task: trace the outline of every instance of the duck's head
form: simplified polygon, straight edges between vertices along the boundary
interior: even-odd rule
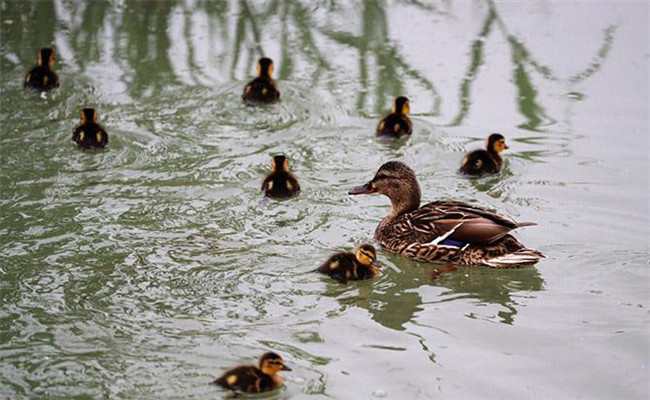
[[[356,258],[359,263],[366,266],[372,266],[379,267],[375,262],[377,258],[376,250],[372,245],[368,244],[363,244],[357,248],[356,254]]]
[[[260,357],[259,363],[259,367],[262,372],[268,375],[272,376],[283,370],[286,371],[291,371],[291,369],[285,365],[283,360],[281,356],[273,352],[267,352]]]
[[[82,125],[88,123],[97,123],[97,115],[95,109],[91,108],[84,108],[81,113],[80,122]]]
[[[44,48],[39,51],[38,56],[37,62],[38,66],[47,66],[48,68],[52,68],[55,62],[55,55],[54,51],[50,48]]]
[[[385,195],[391,200],[392,206],[392,213],[398,215],[405,212],[409,212],[419,208],[421,196],[420,188],[413,170],[404,163],[396,161],[391,161],[382,165],[377,172],[372,180],[365,184],[349,190],[348,194],[353,195],[379,193]]]
[[[496,133],[492,133],[486,140],[486,147],[489,152],[499,153],[509,148],[505,143],[505,139],[503,135]]]
[[[259,59],[256,68],[257,75],[260,76],[270,77],[272,74],[274,70],[274,66],[273,62],[270,58],[264,57]]]
[[[289,163],[288,159],[286,156],[282,155],[277,155],[273,157],[271,164],[271,168],[272,172],[290,172]]]
[[[407,97],[401,96],[396,98],[395,98],[392,105],[392,113],[393,113],[406,116],[409,115],[410,111],[410,101]]]

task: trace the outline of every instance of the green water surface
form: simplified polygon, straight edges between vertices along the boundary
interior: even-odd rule
[[[649,5],[644,2],[369,1],[54,1],[0,1],[0,398],[221,399],[225,392],[207,384],[231,365],[254,362],[265,350],[281,353],[294,372],[284,373],[286,386],[271,398],[370,399],[545,399],[550,398],[645,399],[649,397],[648,145]],[[342,285],[310,272],[334,252],[372,241],[374,228],[391,207],[382,196],[346,196],[348,188],[367,182],[383,162],[401,159],[416,170],[425,201],[448,198],[478,202],[514,219],[539,223],[515,233],[523,243],[549,256],[534,268],[500,270],[463,267],[433,280],[431,266],[379,251],[382,274],[374,280]],[[480,147],[490,132],[504,133],[510,146],[501,175],[468,180],[455,174],[464,151]],[[283,101],[269,107],[244,107],[239,96],[261,54],[274,58]],[[287,153],[304,190],[297,198],[284,201],[264,199],[259,189],[273,154]],[[411,138],[390,144],[374,139],[374,128],[396,95],[410,97],[415,131]],[[46,96],[22,91],[22,80],[41,47],[55,48],[62,87]],[[78,150],[70,138],[83,107],[94,107],[110,136],[110,148],[97,152]]]

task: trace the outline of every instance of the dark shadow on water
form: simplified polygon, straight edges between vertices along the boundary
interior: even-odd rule
[[[414,322],[418,313],[424,310],[426,306],[419,293],[419,289],[424,286],[434,286],[444,289],[436,303],[441,303],[469,299],[477,303],[498,305],[503,309],[491,317],[502,323],[513,324],[519,305],[516,298],[520,296],[527,296],[532,292],[543,290],[543,280],[536,268],[504,269],[494,269],[474,267],[459,267],[454,271],[445,273],[435,278],[431,277],[434,268],[442,266],[414,262],[395,255],[388,255],[389,260],[400,268],[400,273],[385,265],[381,278],[359,282],[352,282],[346,285],[328,281],[326,295],[336,298],[343,307],[357,306],[367,310],[373,320],[384,327],[399,331],[406,331],[408,322]]]

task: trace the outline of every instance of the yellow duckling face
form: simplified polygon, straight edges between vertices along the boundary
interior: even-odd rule
[[[80,122],[82,125],[88,123],[88,122],[97,123],[97,115],[94,109],[90,108],[84,108],[81,113]]]
[[[282,171],[286,172],[290,172],[289,163],[287,157],[283,155],[277,155],[272,159],[271,166],[272,172]]]
[[[50,48],[44,48],[39,51],[37,62],[38,65],[41,66],[47,65],[50,68],[52,68],[55,62],[55,55],[54,51]]]
[[[266,76],[270,77],[274,71],[274,66],[273,61],[269,58],[264,57],[259,60],[256,66],[256,72],[258,76]]]
[[[486,149],[499,153],[509,148],[505,142],[505,138],[501,134],[495,133],[490,135],[487,139],[486,144]]]
[[[291,371],[291,368],[287,367],[284,363],[282,357],[275,353],[271,352],[266,352],[260,359],[260,370],[268,375],[274,375],[281,371]]]
[[[359,246],[356,253],[356,257],[359,262],[363,265],[369,266],[373,264],[377,257],[375,248],[371,245],[367,244],[362,244],[364,245]]]
[[[409,115],[410,113],[410,100],[404,96],[400,96],[400,97],[395,98],[392,105],[392,113],[397,114],[405,115]]]

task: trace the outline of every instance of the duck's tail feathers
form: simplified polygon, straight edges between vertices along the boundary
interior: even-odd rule
[[[522,249],[512,253],[485,260],[484,265],[495,268],[514,268],[528,266],[535,264],[543,258],[547,258],[540,252],[533,249]]]
[[[516,224],[518,228],[520,227],[533,226],[539,225],[535,222],[520,222],[516,223]]]

